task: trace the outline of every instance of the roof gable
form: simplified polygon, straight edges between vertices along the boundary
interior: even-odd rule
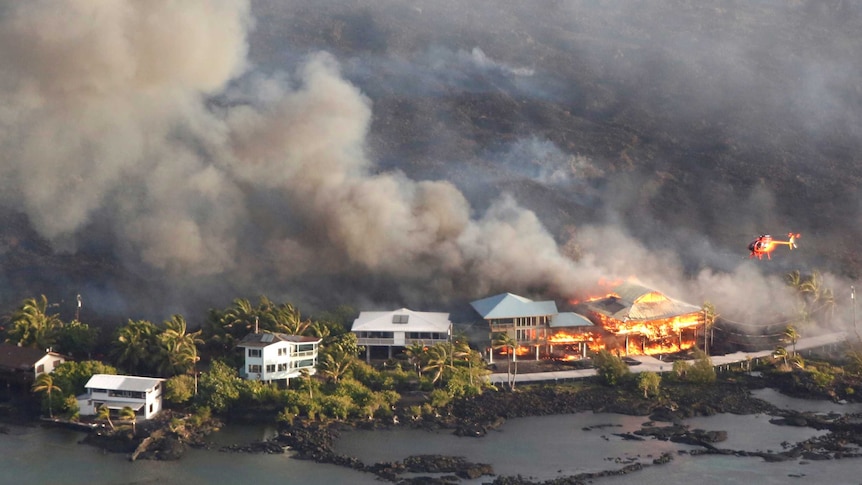
[[[124,375],[96,374],[90,378],[85,386],[86,388],[95,389],[120,390],[140,392],[148,392],[165,379]]]
[[[27,370],[36,365],[38,361],[49,355],[57,356],[62,358],[62,355],[52,352],[48,352],[36,348],[19,346],[6,343],[0,343],[0,368],[19,370]]]
[[[509,293],[504,293],[471,302],[471,306],[481,315],[483,319],[492,319],[555,315],[558,313],[555,301],[544,301],[536,302],[527,298]]]
[[[236,347],[266,347],[270,345],[278,344],[283,342],[295,344],[304,343],[318,343],[322,340],[318,337],[295,335],[273,332],[262,332],[258,333],[251,333],[245,336]]]
[[[397,310],[387,311],[381,311],[361,312],[352,324],[351,331],[399,331],[422,332],[434,332],[439,333],[448,332],[451,326],[448,313],[438,312],[418,312],[402,308]]]

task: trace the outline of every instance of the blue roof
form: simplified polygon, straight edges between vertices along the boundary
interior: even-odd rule
[[[594,326],[594,323],[584,316],[573,312],[566,312],[555,315],[551,320],[549,326],[553,328],[568,327],[579,327]]]
[[[504,293],[471,302],[471,306],[481,315],[483,319],[493,319],[523,317],[555,315],[558,313],[555,301],[546,301],[536,302],[524,297],[508,293]]]

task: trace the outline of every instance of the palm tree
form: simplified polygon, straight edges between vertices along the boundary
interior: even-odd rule
[[[307,368],[300,369],[300,376],[302,380],[304,387],[307,387],[309,394],[310,400],[313,400],[313,389],[314,385],[312,376],[310,372]]]
[[[788,364],[787,360],[788,354],[787,350],[783,347],[780,346],[775,349],[774,354],[775,357],[778,357],[783,359],[785,366],[789,365]]]
[[[60,388],[54,384],[53,376],[47,373],[43,373],[38,376],[32,388],[32,392],[45,392],[48,399],[49,416],[53,419],[52,392],[63,392]]]
[[[427,362],[423,370],[428,371],[432,370],[436,371],[431,384],[437,383],[442,377],[446,369],[453,368],[452,360],[453,356],[452,351],[452,344],[445,342],[440,342],[429,348],[427,354]]]
[[[136,434],[136,413],[131,407],[127,406],[122,408],[119,414],[119,418],[123,420],[130,421],[133,429],[133,434]]]
[[[507,379],[510,389],[514,390],[515,386],[515,378],[517,374],[517,360],[514,354],[517,347],[517,342],[513,337],[506,333],[497,333],[492,342],[492,349],[505,349],[507,353]],[[514,376],[512,373],[512,364],[514,361]]]
[[[159,354],[158,337],[158,328],[150,322],[145,320],[131,320],[118,330],[117,337],[113,345],[112,354],[117,366],[122,367],[132,373],[136,373],[146,370],[150,370],[157,359]]]
[[[404,353],[408,357],[408,361],[414,368],[417,372],[419,378],[421,379],[422,375],[422,367],[424,366],[426,357],[426,348],[421,342],[413,342],[404,349]]]
[[[114,425],[110,418],[110,410],[107,405],[103,404],[98,408],[97,419],[106,421],[112,430],[116,429]]]
[[[323,356],[318,365],[320,371],[325,377],[337,383],[342,376],[348,371],[353,364],[355,357],[340,344],[333,344]]]
[[[303,320],[298,309],[290,304],[283,304],[273,308],[268,315],[272,320],[275,331],[291,335],[306,335],[311,329],[312,321],[307,319]]]
[[[704,352],[708,357],[709,353],[709,346],[712,340],[714,324],[718,317],[715,306],[709,302],[704,302],[702,308],[704,328]]]
[[[201,329],[191,333],[187,332],[187,324],[183,316],[174,314],[171,319],[164,322],[165,329],[159,336],[159,340],[166,353],[166,357],[161,364],[161,370],[167,374],[186,373],[194,369],[194,366],[199,359],[196,345],[204,343],[200,338]]]
[[[64,325],[57,314],[48,314],[48,309],[53,305],[49,305],[47,298],[44,294],[37,298],[26,298],[11,317],[11,328],[8,333],[10,342],[16,343],[21,345],[43,349],[49,348],[54,344],[55,332]]]
[[[791,325],[785,329],[783,336],[785,341],[792,345],[792,354],[795,355],[796,353],[796,344],[800,336],[795,327]]]

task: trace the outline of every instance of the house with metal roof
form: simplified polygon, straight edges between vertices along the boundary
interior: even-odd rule
[[[138,419],[150,419],[160,412],[162,408],[162,398],[165,379],[124,375],[94,374],[85,385],[86,393],[77,397],[81,416],[90,416],[98,414],[99,407],[106,406],[113,414],[118,415],[123,408],[128,407],[134,410]]]
[[[385,348],[389,359],[393,357],[393,350],[409,346],[417,343],[424,346],[431,346],[437,343],[450,341],[452,329],[452,323],[449,318],[449,313],[435,312],[420,312],[402,308],[397,310],[385,311],[363,311],[353,322],[351,330],[357,336],[358,344],[366,347],[366,360],[370,362],[372,348]]]
[[[555,301],[536,301],[510,293],[504,293],[471,302],[473,308],[488,324],[492,341],[495,334],[504,333],[515,339],[520,349],[533,347],[538,361],[541,348],[547,345],[548,329],[553,318],[559,314]],[[493,348],[488,356],[493,363]],[[519,354],[516,349],[515,355]]]
[[[318,350],[321,339],[316,337],[283,334],[283,333],[256,332],[247,335],[236,347],[244,349],[244,364],[240,372],[240,376],[245,379],[267,381],[287,380],[300,376],[304,369],[310,374],[315,374],[318,357]]]
[[[624,338],[624,353],[668,353],[691,347],[696,344],[698,328],[703,327],[703,312],[702,308],[670,298],[660,292],[638,284],[628,282],[617,286],[610,295],[603,298],[586,302],[578,308],[609,333]]]
[[[0,378],[11,384],[30,384],[40,375],[44,373],[51,373],[58,366],[67,360],[65,356],[51,351],[5,343],[0,343]]]

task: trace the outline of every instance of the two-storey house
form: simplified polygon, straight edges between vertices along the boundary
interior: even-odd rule
[[[243,348],[244,356],[244,364],[240,372],[240,376],[245,379],[266,381],[287,380],[300,376],[303,369],[311,374],[315,374],[318,355],[318,350],[321,339],[316,337],[289,335],[281,333],[268,333],[253,333],[246,336],[236,347]]]
[[[86,393],[77,397],[81,416],[90,416],[98,414],[99,407],[105,406],[113,413],[117,413],[125,407],[129,407],[134,410],[139,419],[150,419],[160,412],[162,408],[162,396],[165,379],[122,375],[96,374],[90,378],[85,386]]]

